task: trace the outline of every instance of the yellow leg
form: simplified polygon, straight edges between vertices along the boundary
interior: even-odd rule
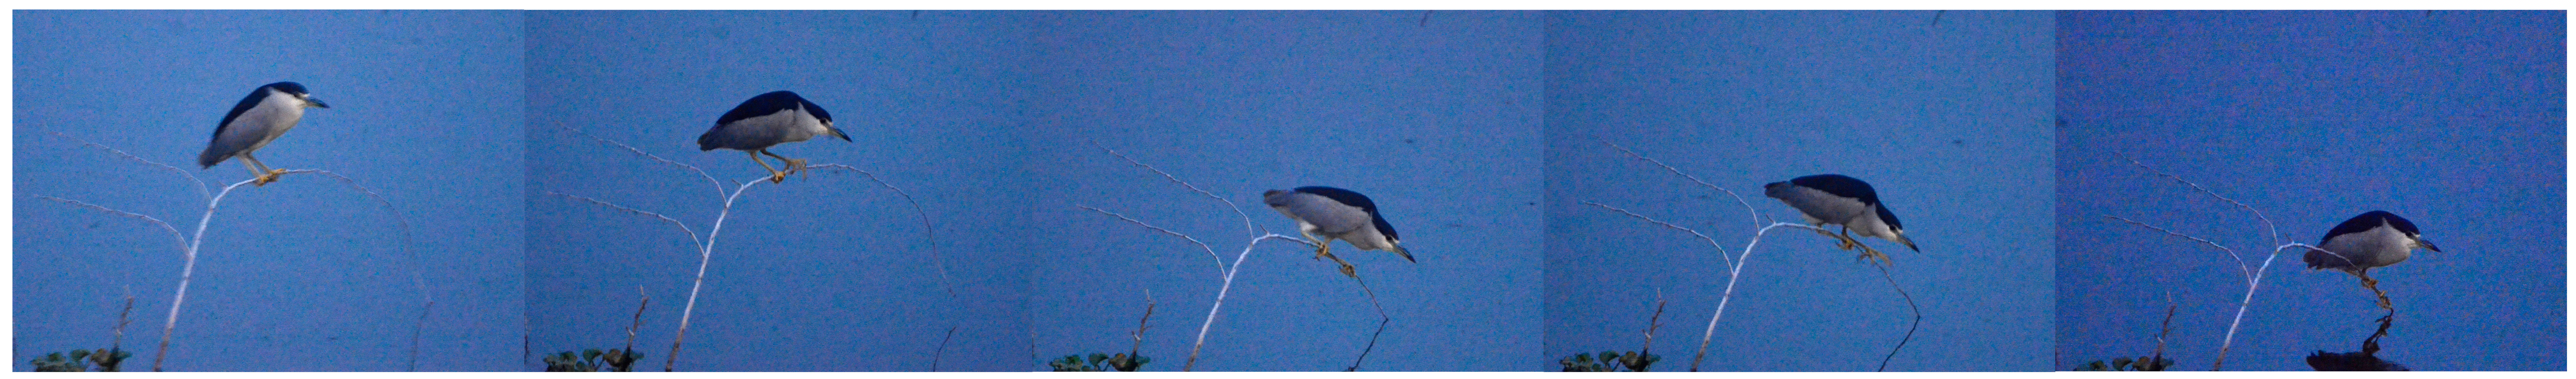
[[[773,179],[773,182],[779,182],[784,180],[786,174],[800,173],[806,165],[806,161],[799,159],[791,159],[768,152],[764,149],[759,152],[781,160],[786,170]]]
[[[250,168],[253,172],[256,180],[252,183],[256,186],[263,186],[268,183],[276,181],[285,171],[281,169],[272,169],[257,160],[251,153],[246,152],[240,155],[246,168]]]
[[[1849,245],[1839,241],[1848,239],[1832,232],[1830,232],[1820,229],[1809,229],[1820,235],[1837,239],[1838,249],[1850,250]]]
[[[2368,268],[2364,268],[2354,273],[2361,279],[2365,288],[2373,292],[2378,300],[2378,305],[2384,309],[2393,311],[2393,303],[2383,290],[2377,288],[2378,281],[2368,276],[2367,273]]]
[[[759,158],[759,151],[746,151],[747,155],[757,163],[763,167],[765,171],[770,172],[771,176],[770,180],[774,183],[782,182],[786,174],[766,164],[767,163]]]

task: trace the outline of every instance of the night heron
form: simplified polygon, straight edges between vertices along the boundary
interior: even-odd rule
[[[770,179],[773,183],[783,182],[787,175],[801,170],[806,165],[804,160],[783,157],[765,150],[781,143],[806,141],[816,136],[828,135],[851,141],[848,136],[833,126],[830,114],[822,108],[790,91],[776,91],[759,95],[745,101],[719,118],[714,126],[698,138],[701,151],[723,148],[746,151],[750,158],[773,174]],[[779,159],[787,167],[784,171],[772,168],[758,157],[763,154]]]
[[[1319,186],[1308,186],[1287,190],[1272,190],[1264,192],[1264,203],[1298,223],[1300,230],[1308,239],[1320,243],[1317,252],[1319,257],[1328,255],[1331,240],[1344,240],[1359,249],[1391,251],[1414,263],[1414,258],[1401,246],[1397,231],[1384,219],[1373,201],[1364,195],[1344,189]]]
[[[2413,249],[2419,248],[2439,252],[2438,246],[2421,237],[2416,226],[2406,219],[2385,211],[2370,211],[2347,220],[2330,230],[2320,241],[2319,246],[2323,251],[2311,249],[2302,257],[2311,269],[2331,269],[2343,271],[2359,276],[2366,282],[2376,282],[2367,277],[2367,269],[2396,264],[2409,258]]]
[[[1797,210],[1809,224],[1821,226],[1827,224],[1843,226],[1842,237],[1845,241],[1853,241],[1851,235],[1855,232],[1864,237],[1875,237],[1905,244],[1910,250],[1921,251],[1905,237],[1901,223],[1880,200],[1870,184],[1851,177],[1833,174],[1824,174],[1799,177],[1788,181],[1768,183],[1764,187],[1766,196],[1778,199]],[[1841,248],[1850,249],[1855,242],[1843,242]]]
[[[197,160],[202,170],[238,155],[255,176],[254,185],[260,186],[273,181],[286,170],[268,168],[251,154],[270,143],[298,124],[306,108],[330,108],[326,103],[311,97],[305,87],[296,82],[278,82],[260,86],[237,103],[219,124],[208,145]]]

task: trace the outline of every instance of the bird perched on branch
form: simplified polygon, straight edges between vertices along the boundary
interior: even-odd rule
[[[267,145],[298,124],[306,108],[330,108],[327,104],[311,97],[305,87],[295,82],[275,82],[258,87],[236,104],[217,126],[208,145],[197,160],[203,170],[235,156],[241,157],[245,167],[253,171],[255,178],[254,185],[260,186],[273,181],[286,170],[269,168],[255,158],[251,153]]]
[[[1272,190],[1264,192],[1264,203],[1298,223],[1301,232],[1309,239],[1319,243],[1317,253],[1319,257],[1329,257],[1330,242],[1337,239],[1345,241],[1360,249],[1391,251],[1414,263],[1414,259],[1400,243],[1397,231],[1383,218],[1378,208],[1370,198],[1355,192],[1334,187],[1308,186],[1287,190]]]
[[[833,126],[830,114],[822,108],[790,91],[774,91],[753,97],[721,116],[713,127],[698,138],[701,152],[721,148],[746,151],[750,158],[773,174],[770,179],[773,183],[783,182],[788,174],[800,171],[805,167],[805,160],[788,158],[766,151],[771,147],[782,143],[806,141],[816,136],[831,136],[850,141],[848,136]],[[782,161],[785,170],[772,168],[759,158],[763,153]]]
[[[1797,210],[1809,224],[1819,226],[1829,224],[1842,226],[1842,248],[1851,250],[1857,243],[1850,236],[1855,232],[1864,237],[1876,237],[1904,244],[1914,251],[1921,250],[1904,235],[1901,222],[1880,200],[1870,184],[1848,176],[1833,174],[1824,174],[1799,177],[1788,181],[1768,183],[1764,187],[1766,196],[1777,199]]]
[[[2311,249],[2302,257],[2311,269],[2332,269],[2348,272],[2369,280],[2366,274],[2368,269],[2396,264],[2409,258],[2413,249],[2419,248],[2439,252],[2438,246],[2421,237],[2416,225],[2404,218],[2385,211],[2371,211],[2346,220],[2329,231],[2317,245],[2324,250]]]

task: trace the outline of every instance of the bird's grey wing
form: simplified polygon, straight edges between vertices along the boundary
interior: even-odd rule
[[[211,135],[208,148],[200,156],[198,162],[202,167],[210,167],[244,148],[248,144],[226,143],[225,137],[228,130],[235,121],[256,108],[269,92],[269,88],[264,86],[254,90],[235,105],[218,124],[217,128]]]
[[[1359,208],[1340,204],[1324,197],[1307,194],[1302,194],[1282,204],[1284,211],[1294,215],[1298,218],[1316,226],[1320,232],[1335,235],[1352,232],[1361,228],[1371,226],[1373,219],[1366,211]]]
[[[2344,257],[2318,249],[2311,248],[2301,257],[2309,269],[2344,269],[2354,266],[2352,261]]]

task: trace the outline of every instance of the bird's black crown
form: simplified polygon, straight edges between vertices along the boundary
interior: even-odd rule
[[[299,83],[290,81],[283,81],[264,85],[263,87],[277,90],[284,93],[296,95],[305,95],[309,93],[305,87]]]
[[[1838,174],[1822,174],[1799,177],[1788,182],[1797,186],[1815,189],[1837,196],[1849,198],[1855,198],[1865,204],[1878,205],[1879,199],[1871,185],[1858,179]]]
[[[2408,220],[2404,218],[2385,211],[2374,210],[2351,218],[2331,229],[2319,242],[2323,243],[2327,239],[2340,235],[2363,232],[2376,228],[2384,224],[2394,228],[2406,235],[2411,237],[2420,235],[2416,226]]]
[[[791,91],[782,90],[761,94],[745,101],[720,117],[716,124],[721,125],[745,119],[773,114],[785,110],[802,108],[817,119],[827,123],[832,121],[830,114],[822,108]]]

